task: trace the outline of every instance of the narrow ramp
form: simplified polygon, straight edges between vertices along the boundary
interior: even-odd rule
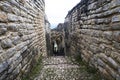
[[[68,57],[58,56],[56,57],[51,57],[43,59],[43,66],[44,64],[43,68],[40,73],[34,80],[92,80],[91,78],[91,74],[90,76],[87,72],[81,70],[80,68],[81,67],[75,64],[71,61],[70,61]]]

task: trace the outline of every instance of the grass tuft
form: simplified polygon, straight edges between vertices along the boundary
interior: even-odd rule
[[[79,70],[80,68],[80,71],[86,72],[91,75],[92,75],[92,80],[102,80],[101,76],[100,75],[100,74],[96,68],[90,66],[87,62],[83,61],[80,54],[77,55],[73,57],[69,57],[71,61],[75,64],[79,65],[80,66]],[[90,80],[91,80],[91,79],[90,78]]]
[[[36,65],[35,64],[33,68],[32,68],[30,73],[29,73],[24,77],[22,77],[22,80],[32,80],[39,74],[41,69],[42,69],[42,57],[40,57],[37,62]]]

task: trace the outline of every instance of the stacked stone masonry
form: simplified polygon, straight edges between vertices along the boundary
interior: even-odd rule
[[[48,22],[47,14],[45,17],[45,26],[46,38],[46,42],[47,52],[47,56],[49,56],[51,52],[51,47],[50,42],[51,44],[51,28],[50,30],[51,25],[49,21]]]
[[[22,80],[20,79],[21,75],[22,75],[30,71],[30,70],[39,57],[41,55],[45,56],[46,54],[46,44],[44,22],[45,11],[44,13],[45,5],[44,0],[0,0],[0,80]]]
[[[88,62],[91,66],[93,66],[99,70],[103,76],[109,80],[120,80],[120,0],[81,0],[81,2],[76,5],[72,10],[68,12],[68,14],[65,19],[64,26],[65,34],[66,45],[70,47],[71,48],[65,47],[68,48],[67,51],[70,50],[71,54],[80,54],[84,61]]]

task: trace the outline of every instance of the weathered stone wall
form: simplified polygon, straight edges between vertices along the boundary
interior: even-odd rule
[[[37,60],[40,56],[41,55],[45,56],[46,54],[46,44],[45,40],[44,15],[44,9],[45,5],[44,4],[44,0],[0,0],[0,80],[12,80],[17,79],[15,80],[20,80],[20,76],[27,72],[29,72],[32,67]]]
[[[50,26],[51,28],[50,22],[48,20],[47,16],[45,16],[45,27],[46,37],[46,41],[47,53],[48,57],[51,53],[51,31]]]
[[[66,37],[66,43],[69,47],[68,49],[70,50],[71,54],[81,54],[82,59],[89,63],[91,65],[97,68],[101,73],[104,77],[110,80],[120,80],[120,0],[81,0],[81,2],[77,5],[70,11],[66,17],[64,25]]]

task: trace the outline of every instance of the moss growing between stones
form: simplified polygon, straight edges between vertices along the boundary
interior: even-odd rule
[[[80,53],[79,55],[73,57],[69,57],[70,60],[75,64],[79,65],[80,66],[79,70],[80,68],[81,73],[84,72],[92,76],[91,77],[91,78],[87,80],[102,80],[102,78],[100,74],[96,68],[89,66],[89,64],[82,60]],[[103,78],[103,80],[104,80],[104,79]]]
[[[35,64],[33,68],[32,68],[30,73],[29,73],[24,77],[22,77],[22,80],[33,80],[40,72],[42,68],[42,56],[38,59],[38,63],[37,61],[36,66]]]

